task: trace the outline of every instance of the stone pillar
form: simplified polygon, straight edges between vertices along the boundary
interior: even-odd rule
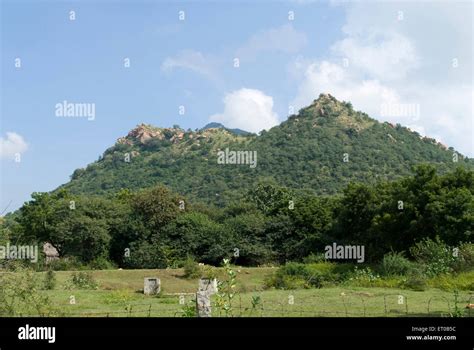
[[[196,294],[196,304],[197,316],[200,317],[212,317],[211,312],[211,304],[210,295],[208,292],[204,291],[198,291]]]
[[[160,293],[161,289],[161,282],[159,278],[153,277],[148,277],[144,278],[144,294],[147,295],[152,295]]]

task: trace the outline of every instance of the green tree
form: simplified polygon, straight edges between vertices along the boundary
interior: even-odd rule
[[[217,264],[225,257],[229,256],[235,246],[235,243],[231,232],[225,231],[223,225],[214,222],[202,213],[190,212],[179,216],[165,228],[163,233],[153,237],[153,240],[164,240],[176,253],[183,260],[189,255],[196,257],[201,262],[212,264]]]
[[[289,201],[292,200],[292,196],[291,192],[287,189],[276,185],[268,183],[264,184],[260,183],[247,194],[247,199],[254,203],[261,211],[267,215],[273,215],[283,210],[289,206]]]
[[[160,232],[164,226],[173,221],[178,216],[179,210],[179,203],[180,199],[178,196],[162,186],[155,186],[155,187],[141,191],[135,194],[131,203],[134,215],[149,229],[149,234],[155,234]]]
[[[229,217],[224,221],[225,230],[231,232],[235,240],[235,246],[233,247],[232,262],[243,265],[257,265],[265,263],[272,260],[273,255],[270,242],[267,238],[265,230],[267,219],[261,212],[257,211],[251,212],[241,212],[234,216]]]
[[[109,249],[110,236],[108,233],[108,227],[104,219],[94,219],[84,215],[73,215],[66,220],[60,223],[55,229],[58,232],[64,232],[64,242],[61,251],[64,256],[74,256],[78,257],[84,262],[89,262],[100,257],[108,257]]]
[[[67,237],[70,233],[66,232],[59,228],[61,224],[71,218],[75,213],[70,209],[72,197],[65,191],[61,191],[55,194],[43,193],[32,193],[32,200],[24,204],[20,209],[20,214],[17,220],[20,225],[15,233],[15,238],[24,243],[30,242],[50,242],[58,251],[62,256],[64,247]]]

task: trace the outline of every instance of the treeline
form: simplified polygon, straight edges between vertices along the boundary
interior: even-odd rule
[[[461,167],[449,173],[440,176],[432,166],[422,165],[414,168],[414,175],[391,182],[380,182],[375,185],[350,184],[337,196],[317,196],[298,193],[271,183],[261,183],[247,193],[244,200],[219,208],[197,203],[189,203],[186,199],[164,187],[159,186],[135,192],[123,190],[112,197],[76,196],[64,190],[53,193],[37,193],[14,214],[6,217],[0,235],[0,243],[7,241],[26,244],[50,242],[58,251],[62,259],[103,268],[110,264],[127,268],[158,268],[182,266],[183,262],[190,257],[200,262],[217,265],[225,258],[231,258],[236,264],[251,266],[266,264],[279,264],[289,261],[302,261],[309,256],[323,254],[325,245],[365,245],[365,262],[379,262],[387,252],[405,252],[410,255],[409,248],[425,239],[438,239],[451,246],[472,241],[474,226],[474,172]]]

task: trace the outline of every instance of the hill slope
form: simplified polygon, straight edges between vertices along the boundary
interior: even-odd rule
[[[441,172],[460,165],[474,168],[474,161],[459,154],[459,162],[453,162],[454,150],[401,126],[378,122],[364,113],[354,111],[350,103],[338,101],[330,95],[321,94],[317,100],[281,124],[258,136],[253,134],[238,134],[220,126],[214,128],[209,126],[197,131],[186,131],[176,128],[159,128],[143,124],[130,131],[127,136],[119,138],[114,146],[108,149],[98,161],[74,172],[69,183],[62,186],[75,193],[88,193],[103,194],[115,192],[122,188],[138,189],[161,183],[191,199],[204,201],[209,203],[222,204],[245,193],[251,186],[260,181],[272,181],[298,190],[321,194],[332,194],[344,187],[350,181],[372,182],[378,179],[392,179],[411,173],[412,166],[424,162],[433,163]],[[218,164],[218,152],[226,149],[233,151],[257,151],[257,166],[253,168],[246,164]]]

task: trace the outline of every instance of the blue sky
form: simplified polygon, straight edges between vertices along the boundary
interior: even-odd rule
[[[369,4],[301,1],[275,2],[223,2],[195,1],[191,2],[133,1],[7,1],[1,1],[1,128],[0,132],[1,178],[0,211],[17,209],[35,191],[48,191],[67,181],[74,170],[93,161],[118,138],[142,122],[164,127],[177,124],[184,128],[200,128],[211,120],[219,121],[228,126],[257,132],[271,127],[286,119],[290,108],[296,110],[308,104],[322,92],[328,92],[340,99],[351,100],[356,108],[367,112],[377,119],[398,122],[453,146],[462,153],[474,156],[472,118],[472,3],[373,3]],[[95,104],[95,118],[60,118],[55,115],[55,104],[64,102]],[[386,106],[418,106],[420,113],[416,115],[382,112]],[[185,115],[178,114],[179,106],[185,106]],[[126,57],[130,59],[130,67],[124,67]],[[180,11],[184,11],[185,20],[179,20]],[[14,66],[19,57],[22,67]],[[16,154],[21,154],[20,162],[15,161]],[[239,59],[239,67],[234,66],[234,59]],[[75,20],[69,18],[74,10]]]

